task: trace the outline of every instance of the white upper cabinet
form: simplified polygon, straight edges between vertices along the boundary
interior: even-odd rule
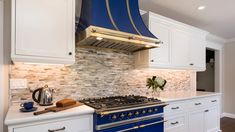
[[[201,71],[204,71],[206,68],[206,42],[205,38],[202,38],[204,37],[196,34],[194,35],[192,35],[191,39],[190,37],[189,58],[190,56],[189,60],[189,64],[192,68],[197,69]]]
[[[14,0],[12,2],[12,60],[16,62],[48,63],[70,64],[75,61],[75,0]]]
[[[135,64],[136,68],[159,68],[166,69],[164,68],[171,69],[187,69],[201,71],[205,70],[205,50],[206,52],[205,45],[205,41],[207,32],[191,26],[187,25],[165,17],[149,12],[143,15],[143,19],[149,28],[152,33],[162,41],[161,47],[137,52],[134,54],[135,60]]]
[[[150,61],[154,63],[154,64],[165,65],[171,64],[170,63],[170,29],[168,24],[161,23],[158,21],[154,19],[150,19],[149,22],[149,28],[153,34],[159,38],[162,42],[162,44],[160,48],[158,48],[150,49]]]
[[[189,49],[190,40],[189,33],[184,31],[185,30],[177,29],[173,29],[172,32],[172,39],[171,37],[172,41],[172,65],[176,66],[177,67],[181,67],[188,66]]]

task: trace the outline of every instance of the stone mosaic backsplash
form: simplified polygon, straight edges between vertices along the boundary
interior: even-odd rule
[[[112,96],[117,95],[126,95],[130,94],[145,95],[149,95],[153,92],[146,87],[146,78],[154,76],[158,76],[162,77],[168,81],[163,92],[176,91],[189,91],[194,89],[190,86],[192,80],[191,76],[191,71],[161,70],[139,69],[134,69],[134,65],[133,54],[111,51],[104,51],[92,49],[76,48],[76,60],[75,64],[71,65],[54,65],[32,64],[15,64],[11,65],[10,78],[15,79],[21,79],[23,78],[28,80],[28,88],[24,89],[10,90],[10,97],[13,102],[26,99],[31,99],[32,91],[47,84],[51,87],[55,89],[56,93],[54,95],[56,101],[63,98],[69,98],[78,99],[92,97]]]

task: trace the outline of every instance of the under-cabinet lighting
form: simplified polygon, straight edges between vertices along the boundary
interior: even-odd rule
[[[196,9],[201,10],[203,10],[207,7],[203,6],[200,6]]]
[[[58,65],[56,66],[64,66],[64,64],[57,64],[43,63],[24,63],[22,64],[33,65],[45,65],[46,67],[46,65],[50,66],[50,65],[54,66]]]
[[[104,38],[100,37],[95,38],[98,40],[102,40]]]

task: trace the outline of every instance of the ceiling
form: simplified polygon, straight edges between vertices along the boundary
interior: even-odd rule
[[[151,11],[156,13],[176,20],[197,27],[208,31],[213,34],[228,40],[233,39],[235,38],[235,0],[139,0],[141,9],[147,11]],[[203,10],[199,11],[197,8],[202,5],[207,7]]]

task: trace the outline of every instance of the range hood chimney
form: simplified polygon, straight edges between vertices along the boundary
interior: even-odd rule
[[[77,44],[80,46],[104,48],[122,50],[132,52],[147,49],[159,47],[160,42],[158,38],[153,35],[148,29],[144,23],[142,19],[139,11],[139,7],[138,0],[82,0],[82,5],[80,18],[76,33],[78,41]]]

